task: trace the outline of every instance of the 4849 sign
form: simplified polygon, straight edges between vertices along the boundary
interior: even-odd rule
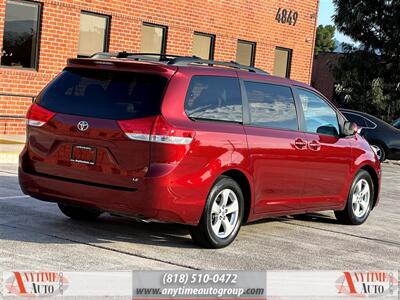
[[[298,20],[299,14],[297,11],[288,10],[284,8],[278,8],[278,10],[275,19],[278,23],[287,24],[291,26],[295,26]]]

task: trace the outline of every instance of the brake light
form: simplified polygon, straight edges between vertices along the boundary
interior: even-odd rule
[[[137,119],[118,121],[120,127],[127,137],[133,140],[147,141],[157,143],[184,145],[190,144],[193,140],[194,132],[190,130],[185,130],[176,128],[167,123],[165,119],[161,116],[156,116],[158,117],[153,117]]]
[[[185,145],[189,144],[193,141],[194,132],[190,130],[179,129],[172,126],[160,115],[157,118],[153,126],[153,129],[151,135],[151,142]]]
[[[48,110],[35,103],[33,103],[29,109],[26,116],[27,122],[28,125],[31,126],[38,127],[42,126],[46,123],[52,118],[54,117],[55,113]]]
[[[127,137],[133,140],[146,141],[150,141],[150,135],[152,127],[156,118],[157,117],[147,117],[149,118],[144,118],[118,121],[118,123],[121,129],[125,134]]]

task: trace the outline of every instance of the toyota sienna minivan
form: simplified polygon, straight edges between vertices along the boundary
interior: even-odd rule
[[[291,215],[332,209],[341,223],[358,225],[365,222],[373,208],[377,205],[381,174],[380,163],[367,141],[358,134],[356,125],[347,121],[339,111],[317,91],[302,83],[272,76],[262,70],[237,64],[204,60],[194,57],[121,53],[100,53],[90,58],[69,59],[66,67],[38,96],[27,113],[27,143],[20,156],[19,181],[24,193],[38,199],[57,203],[62,213],[71,218],[91,220],[105,212],[151,221],[188,224],[193,241],[204,247],[219,248],[229,245],[236,237],[242,224],[267,217]]]

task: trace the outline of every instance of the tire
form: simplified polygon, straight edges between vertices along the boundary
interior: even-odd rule
[[[351,186],[348,197],[345,209],[342,211],[336,211],[334,212],[337,219],[340,223],[352,225],[359,225],[364,223],[367,219],[371,211],[371,208],[373,204],[374,194],[374,186],[373,181],[369,173],[364,170],[360,170],[356,175]]]
[[[206,204],[200,221],[198,225],[190,228],[190,233],[194,242],[199,245],[206,248],[222,248],[227,246],[233,242],[238,233],[242,223],[244,212],[244,198],[240,186],[232,178],[225,176],[220,176],[212,188],[207,198]]]
[[[384,162],[386,159],[386,152],[384,147],[378,144],[371,144],[371,146],[374,150],[378,157],[380,161],[380,162]]]
[[[94,220],[100,216],[103,212],[98,210],[87,208],[75,206],[71,206],[66,204],[58,203],[58,206],[62,213],[68,217],[72,219],[81,220],[86,220],[90,221]]]

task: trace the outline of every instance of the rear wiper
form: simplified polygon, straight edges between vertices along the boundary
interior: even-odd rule
[[[214,119],[210,118],[198,117],[193,117],[189,116],[189,119],[193,121],[205,121],[218,122],[229,123],[242,124],[244,123],[240,121],[228,120]]]

